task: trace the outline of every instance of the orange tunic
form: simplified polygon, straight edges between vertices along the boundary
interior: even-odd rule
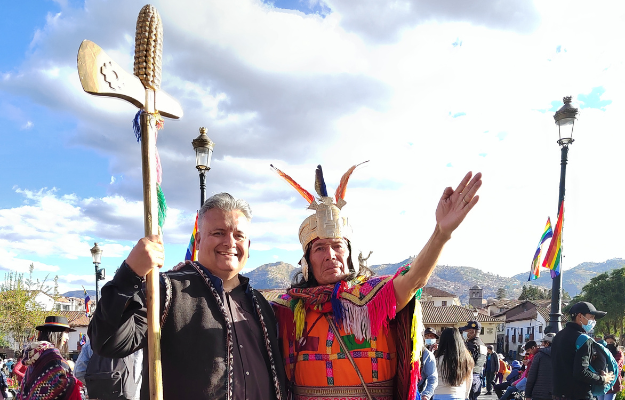
[[[357,386],[361,384],[356,372],[340,347],[340,345],[326,319],[320,312],[308,310],[306,314],[306,321],[302,338],[298,341],[286,338],[281,338],[285,366],[288,378],[292,379],[294,373],[296,385],[317,387],[326,386]],[[370,383],[392,379],[396,373],[397,363],[394,328],[389,330],[386,335],[382,333],[370,340],[356,340],[354,335],[345,332],[344,328],[339,327],[339,332],[359,369],[366,383]],[[280,332],[285,332],[288,326],[281,320]]]

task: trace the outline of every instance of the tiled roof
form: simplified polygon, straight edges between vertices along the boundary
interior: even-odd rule
[[[459,297],[454,294],[434,287],[424,287],[423,289],[423,293],[430,296],[435,297]]]
[[[465,322],[476,319],[480,322],[502,323],[506,321],[504,317],[497,318],[479,312],[477,318],[475,318],[472,311],[464,307],[455,305],[440,307],[435,307],[432,301],[422,301],[421,303],[423,311],[423,322],[426,326],[429,324],[454,324],[460,322]]]
[[[90,319],[86,316],[84,311],[56,311],[54,312],[56,315],[65,316],[68,320],[68,322],[71,327],[85,327],[89,325]]]

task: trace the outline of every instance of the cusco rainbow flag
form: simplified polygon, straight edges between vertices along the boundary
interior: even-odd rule
[[[552,278],[556,277],[560,273],[561,267],[561,245],[562,241],[563,219],[563,207],[564,201],[562,201],[559,212],[556,226],[554,231],[553,236],[544,260],[542,266],[551,269],[551,274]]]
[[[553,233],[549,217],[542,235],[539,241],[538,246],[535,252],[528,281],[534,280],[540,277],[540,273],[539,269],[540,265],[540,257],[542,246],[545,241],[553,236]]]
[[[185,260],[196,261],[197,259],[197,252],[195,239],[196,237],[198,226],[198,216],[196,213],[196,218],[194,227],[190,240],[187,251],[186,250]]]

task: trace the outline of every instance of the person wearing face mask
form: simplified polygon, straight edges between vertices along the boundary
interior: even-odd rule
[[[548,333],[542,338],[542,348],[537,349],[534,356],[531,364],[526,375],[527,378],[525,390],[525,396],[527,400],[550,400],[552,397],[552,387],[553,389],[552,374],[551,343],[556,334]]]
[[[617,362],[619,371],[623,371],[624,357],[623,352],[618,349],[617,344],[617,338],[613,335],[606,335],[604,340],[606,341],[606,347],[612,354]],[[616,382],[610,390],[603,396],[597,396],[597,400],[614,400],[615,395],[622,390],[622,386],[623,376],[619,374]]]
[[[69,327],[67,317],[57,316],[47,316],[44,324],[36,327],[39,332],[37,341],[25,346],[23,354],[23,362],[27,367],[21,386],[20,392],[17,397],[18,400],[79,400],[81,384],[73,374],[70,367],[62,354],[67,354],[68,350],[67,344],[69,338],[68,333],[75,330]]]
[[[604,384],[614,379],[614,374],[610,372],[600,375],[589,369],[592,352],[591,341],[587,341],[576,350],[576,341],[581,334],[587,334],[592,332],[597,320],[605,316],[606,312],[597,310],[590,302],[578,302],[572,306],[569,312],[570,320],[562,330],[556,334],[551,346],[553,369],[553,397],[564,400],[577,400],[590,399],[594,397],[591,390],[593,384]]]
[[[466,326],[459,329],[462,333],[465,343],[467,349],[471,354],[474,361],[472,384],[468,399],[471,400],[476,400],[481,393],[482,384],[481,379],[481,374],[485,365],[487,357],[487,348],[480,338],[481,324],[477,321],[468,321]]]
[[[425,346],[422,352],[421,361],[421,378],[418,384],[419,393],[422,400],[430,400],[438,384],[438,375],[435,358],[433,354],[437,347],[437,340],[439,337],[435,329],[431,328],[426,328],[424,332]]]

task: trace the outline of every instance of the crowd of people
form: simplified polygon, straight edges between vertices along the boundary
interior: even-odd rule
[[[484,386],[488,395],[494,391],[500,399],[612,400],[622,381],[623,354],[614,336],[607,336],[603,345],[588,336],[593,330],[595,320],[606,315],[589,303],[579,302],[570,309],[570,320],[561,332],[544,336],[540,346],[534,341],[527,342],[522,360],[506,360],[480,339],[481,322],[469,321],[460,328],[446,328],[442,332],[422,327],[417,296],[430,277],[445,244],[477,202],[482,174],[467,174],[456,188],[446,187],[436,209],[436,223],[432,235],[412,263],[401,268],[393,276],[376,276],[367,266],[364,258],[354,255],[351,228],[341,213],[347,182],[354,168],[345,173],[334,198],[328,195],[319,166],[315,185],[318,200],[290,179],[315,213],[303,221],[298,234],[302,248],[301,269],[286,292],[267,300],[240,273],[249,258],[249,233],[252,214],[249,204],[224,192],[207,199],[199,212],[196,241],[198,260],[185,262],[160,275],[162,388],[164,400],[184,399],[265,400],[312,400],[316,399],[399,400],[478,400]],[[146,274],[163,266],[164,250],[160,236],[145,237],[136,244],[111,281],[102,288],[102,296],[88,329],[89,343],[84,348],[75,371],[64,358],[70,327],[64,317],[48,317],[40,327],[37,341],[26,346],[22,362],[26,367],[18,398],[27,400],[80,399],[82,383],[95,382],[101,392],[105,380],[123,373],[133,378],[114,383],[127,386],[110,391],[120,399],[149,399],[148,357],[140,352],[147,344],[146,296],[143,287]]]

